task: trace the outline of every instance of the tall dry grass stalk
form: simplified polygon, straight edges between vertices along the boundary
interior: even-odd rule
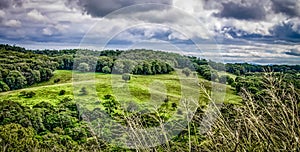
[[[255,100],[252,94],[245,87],[242,94],[243,98],[243,105],[226,105],[220,110],[223,114],[219,113],[211,129],[206,133],[207,140],[202,144],[203,151],[300,151],[300,146],[299,142],[300,134],[299,100],[299,92],[294,88],[292,84],[285,84],[282,77],[275,76],[275,73],[266,73],[263,79],[264,81],[264,93],[259,98]]]

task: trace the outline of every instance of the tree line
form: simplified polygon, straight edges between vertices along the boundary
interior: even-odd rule
[[[0,92],[19,89],[32,85],[36,83],[49,80],[53,75],[53,71],[57,69],[58,64],[50,59],[49,57],[43,55],[39,55],[31,53],[25,53],[10,51],[4,49],[0,49]]]
[[[195,71],[205,79],[212,81],[230,84],[235,86],[234,81],[229,75],[219,75],[219,71],[224,71],[239,76],[244,76],[250,73],[261,73],[267,69],[274,72],[280,72],[294,74],[300,72],[300,65],[257,65],[245,63],[230,63],[224,64],[200,58],[188,56],[184,56],[174,53],[140,49],[123,51],[117,50],[106,50],[102,51],[90,50],[68,49],[62,50],[28,50],[21,47],[1,44],[0,47],[2,54],[0,69],[0,91],[5,91],[23,88],[38,82],[49,80],[53,74],[52,73],[55,69],[66,70],[78,70],[84,72],[98,72],[110,74],[111,73],[121,74],[126,73],[142,75],[168,74],[177,68],[180,69],[188,68],[192,71]]]

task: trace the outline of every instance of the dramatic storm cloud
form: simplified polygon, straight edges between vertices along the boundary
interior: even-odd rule
[[[298,0],[271,0],[273,3],[272,7],[275,12],[278,13],[283,13],[291,17],[299,17],[300,15],[300,1]]]
[[[5,9],[13,7],[18,7],[22,6],[23,2],[23,0],[1,0],[0,3],[0,9]]]
[[[237,3],[233,2],[221,3],[222,5],[222,10],[219,12],[215,14],[215,16],[220,17],[229,18],[233,18],[243,20],[261,20],[265,19],[266,15],[266,11],[263,5],[262,6],[259,2],[251,1],[253,3]]]
[[[67,4],[73,7],[79,7],[85,12],[95,17],[101,17],[106,15],[112,12],[122,8],[134,5],[152,3],[163,4],[167,5],[171,5],[172,4],[172,0],[142,0],[144,1],[138,0],[68,0]]]
[[[273,35],[277,38],[281,40],[289,41],[294,42],[300,42],[300,21],[298,20],[289,20],[284,22],[283,22],[276,25],[271,29],[270,30]]]
[[[286,54],[294,56],[300,56],[300,48],[296,48],[292,49],[290,51],[286,52]]]

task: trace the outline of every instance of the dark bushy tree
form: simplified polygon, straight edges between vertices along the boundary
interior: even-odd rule
[[[106,66],[102,68],[102,72],[108,74],[112,73],[111,72],[111,68],[108,66]]]
[[[122,75],[122,79],[126,82],[130,80],[131,78],[130,74],[126,73]]]
[[[2,81],[0,81],[0,92],[3,92],[11,90],[10,89],[8,85],[4,82]]]
[[[15,70],[12,71],[11,70],[5,80],[6,83],[12,90],[24,88],[27,83],[26,79],[19,71]]]
[[[78,67],[76,68],[81,72],[88,72],[90,69],[88,64],[86,63],[80,63]]]

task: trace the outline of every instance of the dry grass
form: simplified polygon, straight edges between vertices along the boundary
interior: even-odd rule
[[[264,78],[265,94],[259,98],[261,100],[254,100],[253,96],[245,88],[242,94],[244,102],[242,106],[234,105],[236,106],[228,105],[219,110],[224,114],[217,113],[216,121],[210,130],[206,135],[208,140],[203,145],[204,151],[300,151],[300,146],[299,142],[300,134],[299,99],[299,92],[294,88],[292,84],[284,84],[281,77],[274,76],[274,73],[266,73]]]

